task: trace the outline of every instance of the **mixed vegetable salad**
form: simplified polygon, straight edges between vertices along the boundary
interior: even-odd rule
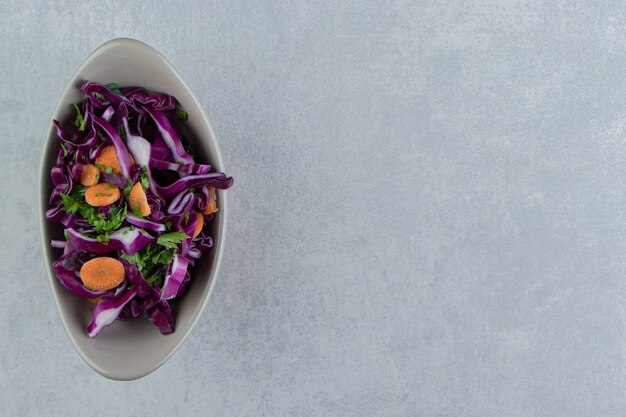
[[[50,197],[46,220],[63,223],[65,236],[51,241],[51,245],[62,250],[62,255],[53,262],[53,269],[60,283],[74,294],[86,299],[93,305],[93,319],[86,331],[92,338],[117,319],[122,320],[145,316],[164,334],[174,333],[175,325],[170,302],[185,293],[191,279],[190,268],[213,244],[208,227],[218,209],[215,189],[229,189],[233,184],[233,179],[221,172],[212,172],[211,166],[196,162],[194,147],[184,139],[187,115],[172,96],[135,87],[123,87],[87,81],[80,87],[86,98],[73,106],[76,118],[67,125],[53,121],[61,145],[51,174],[54,188]]]

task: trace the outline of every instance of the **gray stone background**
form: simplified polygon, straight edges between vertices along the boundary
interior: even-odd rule
[[[328,2],[156,2],[72,1],[28,2],[4,0],[0,3],[0,210],[0,263],[0,415],[13,416],[626,416],[626,4],[622,2],[485,1]],[[55,103],[74,70],[100,43],[118,36],[134,37],[153,45],[171,61],[196,94],[214,125],[229,173],[237,179],[229,194],[231,213],[223,266],[209,305],[185,344],[161,369],[141,380],[123,383],[103,379],[83,363],[66,337],[51,297],[41,257],[35,198],[40,150]]]

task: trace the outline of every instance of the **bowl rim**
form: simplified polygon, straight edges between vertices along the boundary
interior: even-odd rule
[[[227,216],[228,210],[227,193],[222,190],[216,190],[220,200],[220,216],[221,222],[218,233],[214,238],[215,244],[212,249],[215,253],[213,276],[207,277],[210,281],[203,300],[195,306],[192,312],[193,318],[188,330],[168,353],[157,363],[149,369],[129,372],[123,375],[112,374],[95,363],[81,348],[70,331],[62,313],[55,286],[56,278],[51,265],[52,259],[49,251],[45,228],[48,221],[44,218],[47,207],[47,199],[42,196],[49,191],[43,189],[49,173],[44,171],[47,164],[46,151],[49,147],[54,134],[54,126],[52,120],[58,117],[63,99],[75,87],[74,82],[95,57],[107,48],[133,46],[146,49],[152,52],[174,76],[188,93],[197,108],[202,119],[200,123],[204,123],[211,136],[202,140],[212,140],[215,150],[213,166],[219,171],[225,172],[221,151],[213,128],[200,103],[193,92],[172,65],[158,50],[142,41],[126,37],[118,37],[107,41],[96,47],[84,60],[69,79],[58,99],[52,115],[44,141],[41,146],[37,192],[37,202],[39,214],[39,229],[42,247],[42,256],[48,276],[48,281],[55,303],[56,308],[66,333],[80,357],[92,369],[97,373],[111,380],[128,381],[138,379],[148,375],[160,368],[180,347],[197,324],[211,296],[220,269],[227,227]]]

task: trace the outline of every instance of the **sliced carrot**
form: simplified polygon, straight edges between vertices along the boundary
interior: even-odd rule
[[[83,166],[83,170],[80,176],[80,183],[85,186],[91,186],[97,184],[99,180],[100,175],[99,171],[95,165],[91,164],[87,164]]]
[[[125,272],[123,264],[119,260],[109,257],[97,257],[85,262],[80,269],[80,277],[85,286],[95,290],[108,290],[116,287],[125,279]]]
[[[117,155],[115,147],[112,145],[104,147],[99,155],[95,160],[96,166],[102,167],[100,169],[104,172],[107,168],[111,168],[111,172],[117,174],[121,173],[121,167]],[[130,160],[134,165],[134,159],[129,153]]]
[[[209,201],[205,210],[204,209],[204,214],[207,215],[212,214],[218,211],[218,209],[216,199],[216,191],[214,187],[209,187],[209,192],[210,194]]]
[[[104,182],[89,187],[85,193],[85,199],[88,204],[92,206],[97,207],[109,205],[117,201],[120,197],[120,192],[117,186],[113,184],[108,183]]]
[[[149,205],[143,188],[140,182],[137,182],[132,188],[129,195],[129,200],[131,207],[132,211],[139,211],[142,216],[147,216],[151,214],[151,209]]]
[[[196,223],[193,235],[193,239],[195,239],[201,232],[204,225],[204,218],[202,214],[203,213],[196,212]]]
[[[87,300],[90,304],[95,305],[99,303],[101,301],[102,297],[103,296],[99,296],[99,297],[88,299]]]
[[[106,168],[111,168],[113,173],[120,174],[121,168],[117,156],[115,148],[112,144],[103,148],[98,156],[95,161],[96,165],[99,166],[102,171],[106,171]]]

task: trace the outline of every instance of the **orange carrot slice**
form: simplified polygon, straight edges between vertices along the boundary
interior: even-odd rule
[[[102,171],[106,171],[106,168],[111,168],[113,173],[120,174],[121,168],[117,156],[115,148],[112,144],[103,148],[98,156],[95,161],[96,165],[99,166]]]
[[[139,211],[142,216],[147,216],[151,214],[151,210],[149,205],[143,188],[138,181],[132,188],[129,195],[129,201],[133,212]]]
[[[100,302],[102,298],[102,296],[99,296],[99,297],[88,299],[87,300],[90,304],[94,305],[94,306]]]
[[[80,176],[80,183],[85,186],[91,186],[97,184],[99,180],[100,173],[96,166],[92,164],[87,164],[83,166],[83,170]]]
[[[209,201],[205,210],[204,209],[204,214],[207,215],[212,214],[218,211],[218,209],[216,201],[216,192],[214,187],[209,187],[209,192],[210,194]]]
[[[117,186],[113,184],[108,183],[104,182],[89,187],[85,193],[85,199],[88,204],[95,207],[106,206],[112,204],[120,198],[120,192]]]
[[[97,257],[85,262],[80,269],[80,277],[83,283],[88,287],[95,290],[108,290],[116,287],[125,279],[125,272],[123,264],[119,260],[109,257]]]
[[[101,171],[105,172],[107,168],[111,168],[112,173],[119,174],[121,171],[121,167],[117,155],[115,148],[112,144],[103,148],[98,156],[95,161],[96,165],[100,167]],[[134,165],[134,159],[129,153],[130,160]]]
[[[193,235],[193,239],[195,239],[201,232],[204,225],[204,218],[202,214],[203,213],[200,213],[196,212],[196,223]]]

